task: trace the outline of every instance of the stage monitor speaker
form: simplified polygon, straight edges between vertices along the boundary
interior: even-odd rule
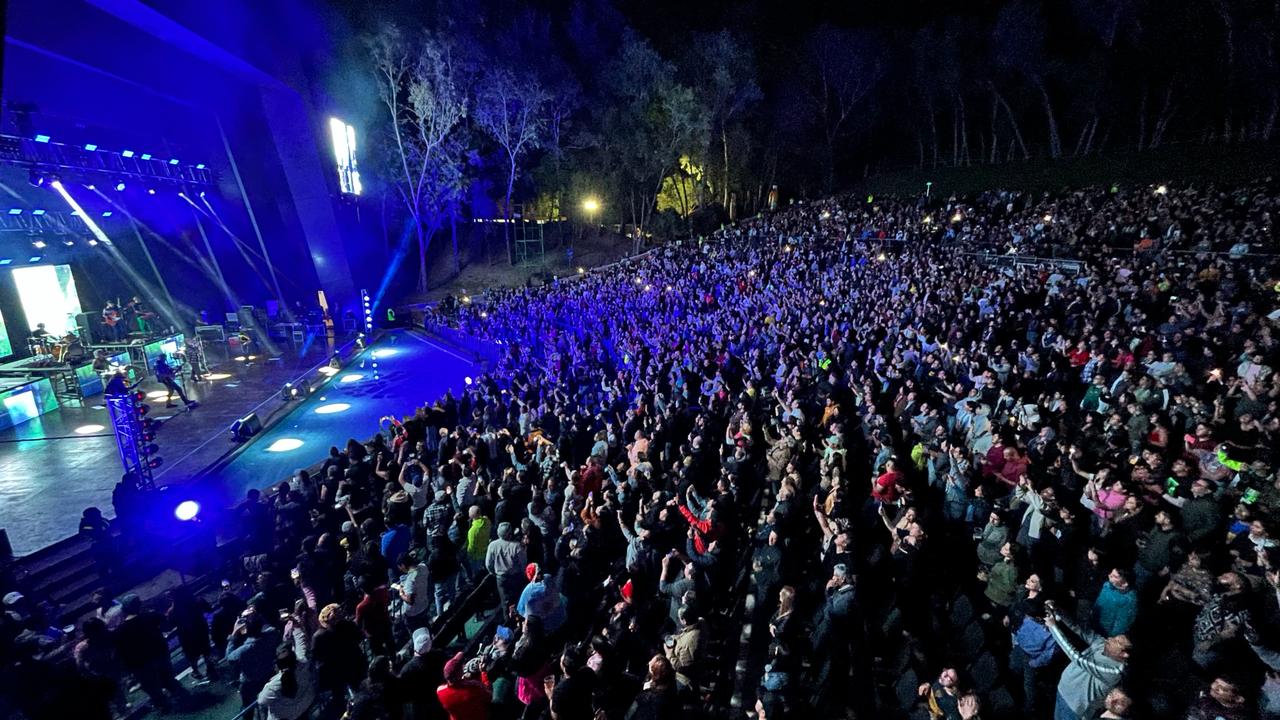
[[[240,441],[246,440],[256,435],[262,431],[262,423],[256,413],[250,413],[250,414],[234,422],[230,428],[232,434],[233,440]]]
[[[75,321],[82,343],[89,344],[96,343],[100,334],[97,327],[99,321],[98,316],[88,313],[80,313],[75,315]]]
[[[242,305],[236,312],[236,318],[243,328],[252,328],[257,324],[257,320],[253,314],[253,305]]]
[[[194,329],[197,336],[206,344],[220,344],[224,342],[226,338],[224,328],[220,325],[197,325]]]

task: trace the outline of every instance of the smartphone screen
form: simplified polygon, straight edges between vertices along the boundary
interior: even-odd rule
[[[1169,477],[1166,482],[1166,493],[1170,495],[1174,495],[1178,488],[1180,483],[1173,477]]]
[[[1253,488],[1249,488],[1243,493],[1242,502],[1247,505],[1255,503],[1260,496],[1260,492]]]

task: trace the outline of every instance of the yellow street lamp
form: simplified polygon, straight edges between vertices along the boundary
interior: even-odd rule
[[[595,197],[588,197],[582,203],[582,207],[584,211],[590,215],[595,214],[600,208],[600,203]]]

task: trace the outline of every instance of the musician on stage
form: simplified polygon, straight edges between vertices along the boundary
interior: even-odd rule
[[[208,370],[205,364],[205,359],[203,351],[203,342],[198,335],[192,334],[185,339],[184,348],[184,352],[187,363],[190,368],[193,381],[200,381],[203,375],[207,374]]]
[[[106,327],[105,336],[106,340],[117,342],[123,340],[127,334],[126,327],[122,324],[123,314],[120,308],[115,302],[108,300],[101,314],[103,322]]]
[[[93,370],[100,375],[107,373],[111,367],[111,362],[106,350],[99,349],[94,351],[94,358],[92,366]]]
[[[125,306],[125,316],[137,327],[138,331],[146,335],[150,335],[150,321],[157,317],[155,313],[149,310],[143,301],[139,296],[135,295],[131,299]]]
[[[175,381],[176,372],[169,364],[166,357],[162,356],[156,360],[154,367],[156,379],[164,385],[168,390],[166,398],[166,408],[172,408],[177,406],[173,401],[173,396],[175,392],[183,402],[188,410],[198,407],[198,403],[190,400],[180,385]]]

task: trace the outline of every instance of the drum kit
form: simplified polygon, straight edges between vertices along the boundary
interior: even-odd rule
[[[67,364],[74,360],[82,359],[85,354],[85,349],[79,337],[73,333],[69,332],[59,340],[47,335],[29,340],[28,347],[33,357],[32,366],[39,367],[47,367],[55,365]]]

